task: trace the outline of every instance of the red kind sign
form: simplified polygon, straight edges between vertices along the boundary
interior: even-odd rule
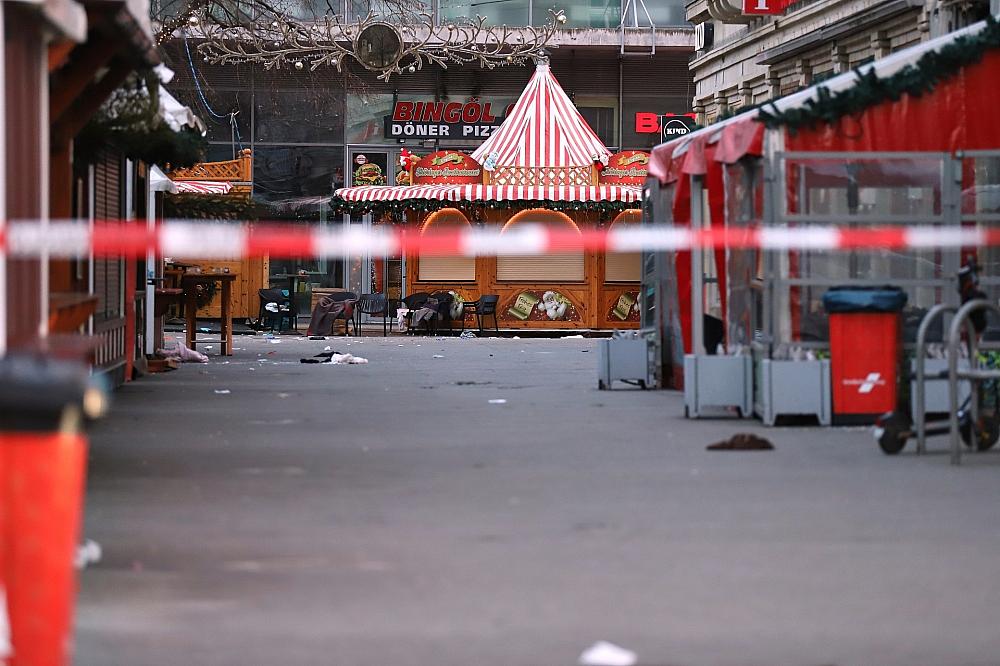
[[[743,14],[767,15],[768,14],[781,14],[793,0],[743,0]]]

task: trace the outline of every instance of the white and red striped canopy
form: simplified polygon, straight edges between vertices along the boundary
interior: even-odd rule
[[[357,202],[399,201],[411,199],[428,199],[446,201],[546,201],[611,201],[636,202],[641,199],[641,188],[637,187],[610,185],[586,186],[559,185],[553,186],[525,186],[503,185],[462,184],[458,185],[424,185],[388,187],[384,186],[359,186],[340,189],[336,194],[345,200]]]
[[[210,194],[227,194],[232,190],[232,186],[229,182],[223,181],[175,181],[176,188],[177,193]]]
[[[536,71],[509,115],[495,132],[472,153],[472,157],[489,169],[499,167],[579,167],[592,165],[596,158],[606,162],[611,153],[589,126],[552,74],[547,62],[538,62]]]

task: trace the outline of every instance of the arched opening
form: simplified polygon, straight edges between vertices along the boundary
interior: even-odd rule
[[[585,279],[584,252],[580,251],[547,255],[525,256],[502,256],[497,258],[497,280],[502,281],[545,282],[579,282]],[[568,229],[580,233],[576,223],[568,216],[563,213],[544,209],[532,209],[515,214],[502,228],[501,234],[507,233],[521,225],[540,225],[564,232]]]
[[[605,259],[605,282],[636,282],[641,281],[642,269],[642,256],[640,252],[629,252],[625,253],[607,252]],[[641,210],[634,209],[621,212],[610,225],[609,230],[620,229],[638,228],[641,223],[642,215]]]
[[[439,282],[471,282],[476,280],[476,261],[474,257],[456,256],[441,256],[429,254],[421,254],[418,259],[417,276],[418,281]],[[438,233],[456,232],[471,227],[471,223],[461,211],[453,208],[442,208],[427,217],[420,229],[421,235],[429,232]]]

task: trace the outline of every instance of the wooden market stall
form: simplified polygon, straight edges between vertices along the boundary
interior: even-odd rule
[[[407,161],[411,186],[360,186],[341,189],[337,193],[347,204],[390,211],[389,219],[416,234],[438,233],[449,229],[478,228],[512,235],[534,225],[582,235],[595,230],[640,223],[638,206],[650,156],[638,150],[612,154],[594,133],[557,82],[544,58],[503,124],[471,155],[447,149]],[[418,254],[407,256],[405,293],[450,291],[466,302],[485,294],[499,295],[498,319],[501,329],[638,329],[641,258],[638,253],[618,254],[578,250],[539,256],[477,256]]]
[[[171,170],[168,175],[177,186],[177,196],[190,195],[211,195],[250,201],[252,191],[253,159],[250,149],[243,149],[235,160],[200,163],[189,168]],[[232,318],[237,319],[257,318],[259,311],[258,290],[269,287],[269,258],[264,256],[235,259],[188,259],[181,257],[169,258],[188,271],[194,270],[204,273],[219,271],[238,274],[232,292]],[[208,296],[196,312],[199,318],[217,319],[221,317],[221,299],[213,293]]]

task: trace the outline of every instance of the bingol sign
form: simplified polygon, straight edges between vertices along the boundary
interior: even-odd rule
[[[659,133],[662,140],[666,141],[686,134],[696,129],[695,114],[660,114],[645,112],[636,112],[635,117],[635,133],[643,134]]]
[[[513,104],[508,105],[505,109],[500,109],[490,102],[472,101],[468,102],[396,101],[392,115],[386,117],[385,137],[401,139],[412,138],[417,139],[428,138],[451,139],[484,139],[497,129],[506,115],[512,109]]]

